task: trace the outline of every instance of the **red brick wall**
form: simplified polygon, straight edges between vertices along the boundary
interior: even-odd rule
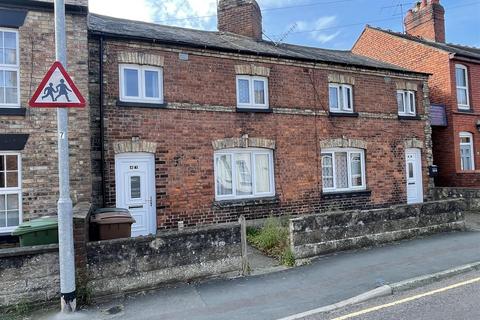
[[[458,112],[456,97],[455,60],[450,60],[449,53],[386,33],[372,28],[367,27],[353,48],[353,52],[398,65],[405,68],[432,74],[429,81],[431,103],[446,105],[448,128],[434,127],[432,135],[433,145],[434,163],[438,165],[440,170],[440,175],[436,180],[437,186],[463,186],[467,187],[480,186],[480,171],[465,173],[460,170],[459,132],[466,131],[473,133],[475,142],[476,168],[480,169],[480,162],[479,146],[480,135],[474,124],[480,119],[480,90],[471,84],[480,82],[480,64],[462,63],[469,69],[470,99],[473,113],[462,113]]]
[[[274,214],[295,214],[308,213],[333,207],[353,207],[370,208],[406,202],[404,170],[404,140],[415,138],[429,145],[425,132],[426,122],[421,120],[398,121],[395,93],[396,87],[394,75],[360,73],[332,67],[328,70],[255,61],[255,65],[271,67],[269,82],[270,105],[283,110],[292,109],[286,114],[236,113],[235,64],[251,64],[252,61],[238,61],[239,56],[223,57],[205,56],[191,52],[188,61],[178,60],[178,53],[157,45],[132,46],[126,43],[108,41],[106,45],[105,72],[106,111],[106,203],[115,206],[114,155],[113,142],[138,137],[142,140],[157,142],[156,164],[157,210],[159,228],[175,227],[178,221],[185,221],[186,225],[204,224],[236,220],[241,213],[251,217],[264,217]],[[276,200],[264,204],[233,206],[217,205],[214,200],[213,154],[212,141],[232,137],[240,137],[244,135],[276,140],[276,149],[274,153]],[[366,162],[367,186],[372,196],[326,200],[321,195],[321,174],[319,141],[342,137],[367,141]],[[168,109],[153,109],[117,107],[118,89],[118,73],[117,52],[134,50],[165,56],[164,77],[165,100],[170,104]],[[354,106],[360,118],[330,118],[324,115],[314,116],[310,114],[311,110],[321,111],[326,107],[328,94],[328,74],[340,73],[355,77]],[[419,114],[424,114],[422,80],[414,80],[420,85],[417,97]],[[212,111],[173,110],[178,103],[184,103],[182,107],[205,106]],[[429,184],[426,152],[423,157],[425,195]],[[230,112],[216,110],[214,106],[225,106]],[[92,40],[91,52],[95,51],[96,42]],[[314,84],[320,97],[315,98]],[[92,72],[91,83],[96,83]],[[95,90],[91,90],[92,102]],[[91,60],[95,60],[96,55],[91,55]]]

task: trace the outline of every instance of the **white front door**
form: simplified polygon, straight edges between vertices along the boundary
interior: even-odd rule
[[[423,201],[423,190],[422,177],[421,154],[420,149],[413,148],[406,150],[406,169],[407,191],[407,204],[422,203]]]
[[[154,162],[154,155],[145,153],[130,153],[117,155],[115,159],[116,193],[116,206],[119,208],[125,208],[129,210],[136,222],[132,226],[132,237],[142,236],[156,233],[155,177]]]

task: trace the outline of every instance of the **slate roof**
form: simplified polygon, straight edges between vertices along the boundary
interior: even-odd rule
[[[389,70],[403,73],[426,74],[407,70],[397,66],[354,54],[349,51],[331,50],[287,44],[276,45],[273,41],[257,41],[251,38],[229,33],[214,31],[207,31],[168,26],[137,21],[109,17],[90,13],[88,19],[89,33],[129,39],[154,41],[162,43],[223,51],[257,55],[315,62],[319,62],[360,67],[371,69]]]
[[[410,40],[432,47],[454,54],[457,56],[463,57],[480,60],[480,48],[471,47],[455,44],[445,43],[441,43],[424,39],[422,38],[406,34],[371,26],[366,26],[369,28],[380,31],[386,33],[409,40]]]

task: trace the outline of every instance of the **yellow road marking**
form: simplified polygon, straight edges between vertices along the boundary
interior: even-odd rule
[[[424,293],[396,301],[386,304],[366,309],[362,310],[333,319],[331,320],[344,320],[353,318],[362,315],[383,309],[402,304],[415,300],[425,297],[433,295],[463,286],[478,282],[480,282],[480,277],[466,281],[462,282],[442,288],[434,290]]]

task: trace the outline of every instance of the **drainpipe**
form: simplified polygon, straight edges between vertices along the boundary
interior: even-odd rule
[[[100,132],[101,154],[101,162],[100,167],[101,171],[102,197],[102,207],[105,207],[106,203],[105,199],[106,197],[105,169],[105,163],[104,132],[104,95],[103,91],[104,87],[103,80],[104,80],[103,67],[104,45],[104,40],[103,36],[100,36],[99,43],[99,102],[100,124]]]

